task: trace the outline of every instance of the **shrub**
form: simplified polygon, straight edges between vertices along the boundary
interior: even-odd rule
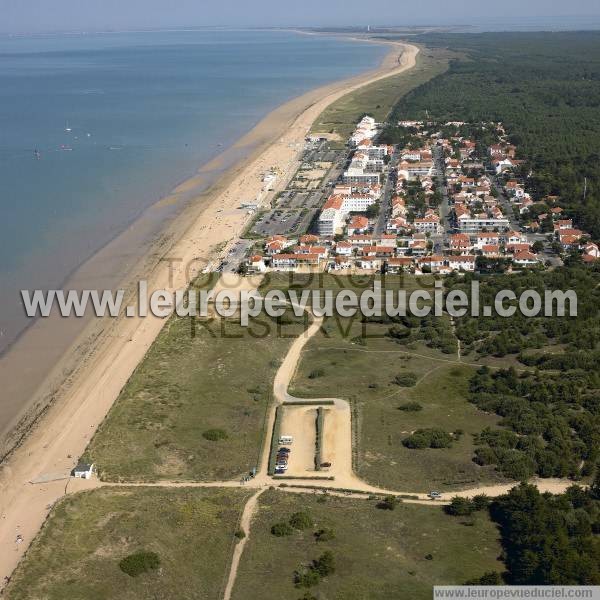
[[[301,571],[295,571],[294,578],[296,587],[307,588],[313,587],[319,583],[321,578],[318,572],[312,568],[305,569]]]
[[[325,372],[323,369],[319,368],[311,371],[308,376],[309,379],[315,379],[324,376]]]
[[[444,510],[448,514],[454,516],[469,516],[474,512],[475,508],[473,502],[467,498],[457,497],[453,497],[450,505],[445,506]]]
[[[418,449],[431,448],[435,449],[444,448],[448,448],[452,446],[453,438],[451,434],[439,429],[431,428],[433,429],[419,429],[402,441],[403,445],[410,449]]]
[[[508,450],[502,457],[500,464],[500,469],[505,476],[515,480],[521,481],[529,479],[536,472],[536,464],[531,458],[521,451],[515,450]]]
[[[482,466],[495,464],[499,461],[495,451],[489,446],[485,446],[476,449],[475,452],[474,462],[477,464]]]
[[[239,529],[234,534],[237,539],[243,539],[246,537],[246,533],[243,530]]]
[[[385,510],[394,510],[398,503],[398,499],[394,496],[388,495],[376,505],[378,509]]]
[[[296,512],[290,517],[289,524],[294,528],[300,530],[304,530],[309,528],[313,526],[313,521],[309,514],[305,512]]]
[[[403,326],[395,325],[388,329],[387,335],[393,339],[400,340],[405,340],[410,337],[411,331],[409,328]]]
[[[290,524],[283,522],[274,524],[271,528],[271,532],[274,536],[279,537],[287,536],[292,535],[294,531]]]
[[[414,402],[408,402],[398,407],[398,411],[399,410],[406,412],[419,412],[423,410],[423,409],[422,405],[417,402],[412,401]]]
[[[321,577],[325,577],[335,572],[335,562],[333,554],[331,551],[325,551],[319,558],[313,562],[312,569],[316,571]]]
[[[464,585],[471,586],[498,586],[504,584],[501,575],[497,572],[491,571],[485,573],[479,578],[474,579],[466,581]]]
[[[204,431],[202,435],[206,439],[210,441],[217,441],[229,438],[227,434],[223,429],[210,429],[205,431]]]
[[[335,534],[334,530],[330,528],[322,529],[315,533],[316,541],[320,542],[324,542],[329,541],[335,538]]]
[[[158,568],[160,564],[160,558],[156,553],[142,550],[129,555],[121,560],[119,563],[120,570],[132,577],[136,577],[144,573]]]
[[[484,510],[488,508],[490,504],[490,498],[484,494],[480,494],[473,497],[472,501],[473,501],[474,510],[477,511]]]
[[[393,381],[394,384],[404,387],[412,387],[416,385],[418,379],[416,374],[410,372],[401,374],[396,375]]]

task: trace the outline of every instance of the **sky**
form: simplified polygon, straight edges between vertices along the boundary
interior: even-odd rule
[[[121,29],[214,26],[258,27],[262,26],[403,25],[467,25],[472,24],[497,28],[509,23],[535,27],[570,26],[574,28],[588,26],[600,27],[600,2],[596,0],[504,0],[498,3],[487,0],[431,0],[420,2],[413,0],[155,0],[0,0],[0,31],[12,33],[55,31],[96,31]]]

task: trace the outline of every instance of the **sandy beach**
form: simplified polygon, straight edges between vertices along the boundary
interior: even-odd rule
[[[92,486],[93,482],[64,480],[130,377],[167,320],[152,317],[124,318],[90,321],[74,343],[50,370],[45,381],[32,390],[28,409],[17,416],[22,426],[13,440],[21,444],[4,462],[0,476],[0,581],[12,572],[46,518],[53,503],[65,494]],[[390,52],[378,69],[354,78],[316,89],[277,108],[235,144],[231,151],[246,155],[174,220],[149,249],[146,258],[128,269],[129,290],[133,281],[143,278],[148,280],[149,289],[184,289],[209,260],[217,260],[241,234],[250,217],[239,205],[257,198],[262,188],[262,175],[269,169],[276,169],[279,174],[276,186],[283,186],[297,167],[305,136],[315,120],[326,107],[345,94],[365,85],[412,68],[415,64],[418,48],[406,44],[390,43]],[[195,177],[181,185],[153,209],[158,210],[182,194],[189,194],[201,184],[206,174],[224,168],[222,155],[204,166]],[[42,345],[40,355],[50,347],[59,327],[65,327],[64,319],[43,319],[36,326],[42,331],[34,331]],[[32,360],[26,345],[20,352],[7,355],[0,368],[6,373],[17,372],[21,361]],[[84,276],[75,287],[85,285]],[[16,543],[17,535],[22,536],[23,542]]]

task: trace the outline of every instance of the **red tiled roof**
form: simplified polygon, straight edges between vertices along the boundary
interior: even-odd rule
[[[537,255],[534,254],[528,251],[522,251],[524,252],[519,252],[514,255],[514,260],[520,261],[523,260],[537,260]]]
[[[337,209],[341,208],[343,204],[343,198],[338,195],[333,195],[328,198],[323,207],[323,210],[330,209],[330,208]]]

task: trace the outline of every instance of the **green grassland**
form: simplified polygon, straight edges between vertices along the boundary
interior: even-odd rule
[[[345,140],[353,130],[355,125],[366,112],[378,121],[384,121],[394,106],[402,96],[447,70],[448,66],[448,53],[442,49],[433,51],[421,46],[415,68],[399,75],[383,79],[346,95],[328,107],[316,120],[312,128],[313,133],[337,133]]]
[[[351,401],[355,439],[354,465],[358,475],[372,484],[405,491],[423,492],[432,489],[451,490],[500,481],[499,475],[492,468],[479,466],[472,462],[474,450],[473,435],[490,426],[495,426],[499,419],[478,409],[467,401],[468,381],[474,369],[456,362],[456,357],[447,355],[419,343],[403,346],[386,337],[387,325],[370,324],[365,328],[360,322],[335,324],[327,322],[324,327],[307,345],[292,385],[291,393],[301,397],[340,397]],[[414,450],[403,447],[402,440],[419,428],[438,428],[451,433],[461,429],[463,433],[451,448]],[[394,383],[395,376],[413,372],[418,382],[414,387],[402,387]],[[422,408],[420,412],[406,412],[398,408],[409,402],[418,402]],[[364,346],[353,340],[366,333],[368,337]]]
[[[256,466],[263,438],[265,413],[270,403],[273,377],[293,338],[301,332],[304,326],[300,320],[284,315],[278,324],[265,315],[257,318],[247,329],[232,320],[216,320],[196,325],[193,329],[188,318],[173,318],[165,327],[125,387],[85,453],[85,458],[97,465],[102,479],[110,481],[201,480],[218,480],[236,477],[247,472]],[[202,434],[213,429],[225,431],[226,438],[215,440],[206,439]]]
[[[264,418],[270,401],[273,377],[292,340],[308,323],[288,312],[278,328],[267,316],[248,330],[229,320],[212,322],[206,328],[197,326],[192,337],[188,319],[172,319],[133,375],[88,448],[84,458],[97,464],[102,478],[109,481],[214,480],[235,478],[252,469],[257,463],[264,434]],[[301,397],[340,397],[349,400],[353,406],[354,462],[357,473],[371,483],[405,491],[450,490],[499,480],[494,468],[473,464],[473,434],[497,423],[498,418],[480,411],[466,400],[467,383],[473,369],[457,362],[457,354],[444,354],[425,339],[402,343],[387,336],[391,323],[361,322],[360,316],[350,319],[331,317],[307,345],[290,391]],[[307,276],[279,274],[265,278],[261,291],[264,295],[269,289],[330,289],[336,291],[351,288],[359,292],[372,287],[373,277]],[[464,432],[451,448],[412,450],[403,447],[402,440],[415,430],[434,426],[450,433],[460,430]],[[395,289],[433,288],[434,277],[388,276],[384,286]],[[416,387],[403,387],[394,383],[394,377],[408,373],[417,377]],[[417,413],[398,410],[400,405],[410,401],[418,401],[424,409]],[[222,439],[208,439],[202,434],[217,429]]]
[[[10,600],[137,600],[162,598],[193,599],[218,598],[230,563],[239,516],[249,493],[241,490],[162,489],[150,488],[121,489],[109,487],[68,497],[57,505],[14,575],[5,596]],[[161,561],[158,568],[134,577],[123,572],[118,565],[124,557],[141,550],[156,553]]]
[[[273,489],[260,496],[259,510],[253,522],[252,532],[242,558],[233,595],[234,600],[278,600],[285,598],[298,600],[305,592],[294,587],[294,571],[308,564],[326,551],[333,552],[336,570],[308,592],[318,598],[332,600],[372,600],[396,598],[430,599],[434,584],[461,584],[488,571],[504,569],[497,559],[501,551],[498,541],[498,532],[484,511],[466,519],[448,516],[438,507],[401,504],[392,511],[376,509],[376,501],[327,496],[325,503],[322,495],[285,493]],[[312,518],[314,527],[283,537],[276,537],[270,532],[272,524],[288,520],[295,511],[306,511]],[[317,542],[314,533],[321,529],[332,529],[334,539]]]
[[[348,400],[352,406],[354,441],[354,466],[358,475],[372,484],[404,491],[423,492],[435,488],[445,491],[471,487],[484,483],[493,483],[503,480],[493,467],[482,467],[473,463],[474,449],[473,436],[486,427],[496,427],[499,418],[479,410],[467,400],[468,382],[475,369],[458,360],[458,355],[445,353],[429,344],[427,337],[402,343],[388,336],[391,323],[365,322],[359,316],[352,318],[331,317],[325,320],[320,331],[307,343],[289,392],[303,398],[338,397]],[[320,287],[339,291],[345,288],[364,289],[372,286],[373,279],[367,280],[325,275],[311,280],[280,276],[267,283],[273,287]],[[403,447],[402,440],[419,428],[439,428],[449,433],[463,431],[451,448],[414,450]],[[432,290],[434,278],[406,276],[386,277],[385,286],[394,289],[405,289],[408,293],[419,288]],[[414,374],[417,380],[415,387],[398,386],[393,379],[404,374]],[[409,402],[418,402],[423,409],[418,412],[405,412],[398,408]]]

